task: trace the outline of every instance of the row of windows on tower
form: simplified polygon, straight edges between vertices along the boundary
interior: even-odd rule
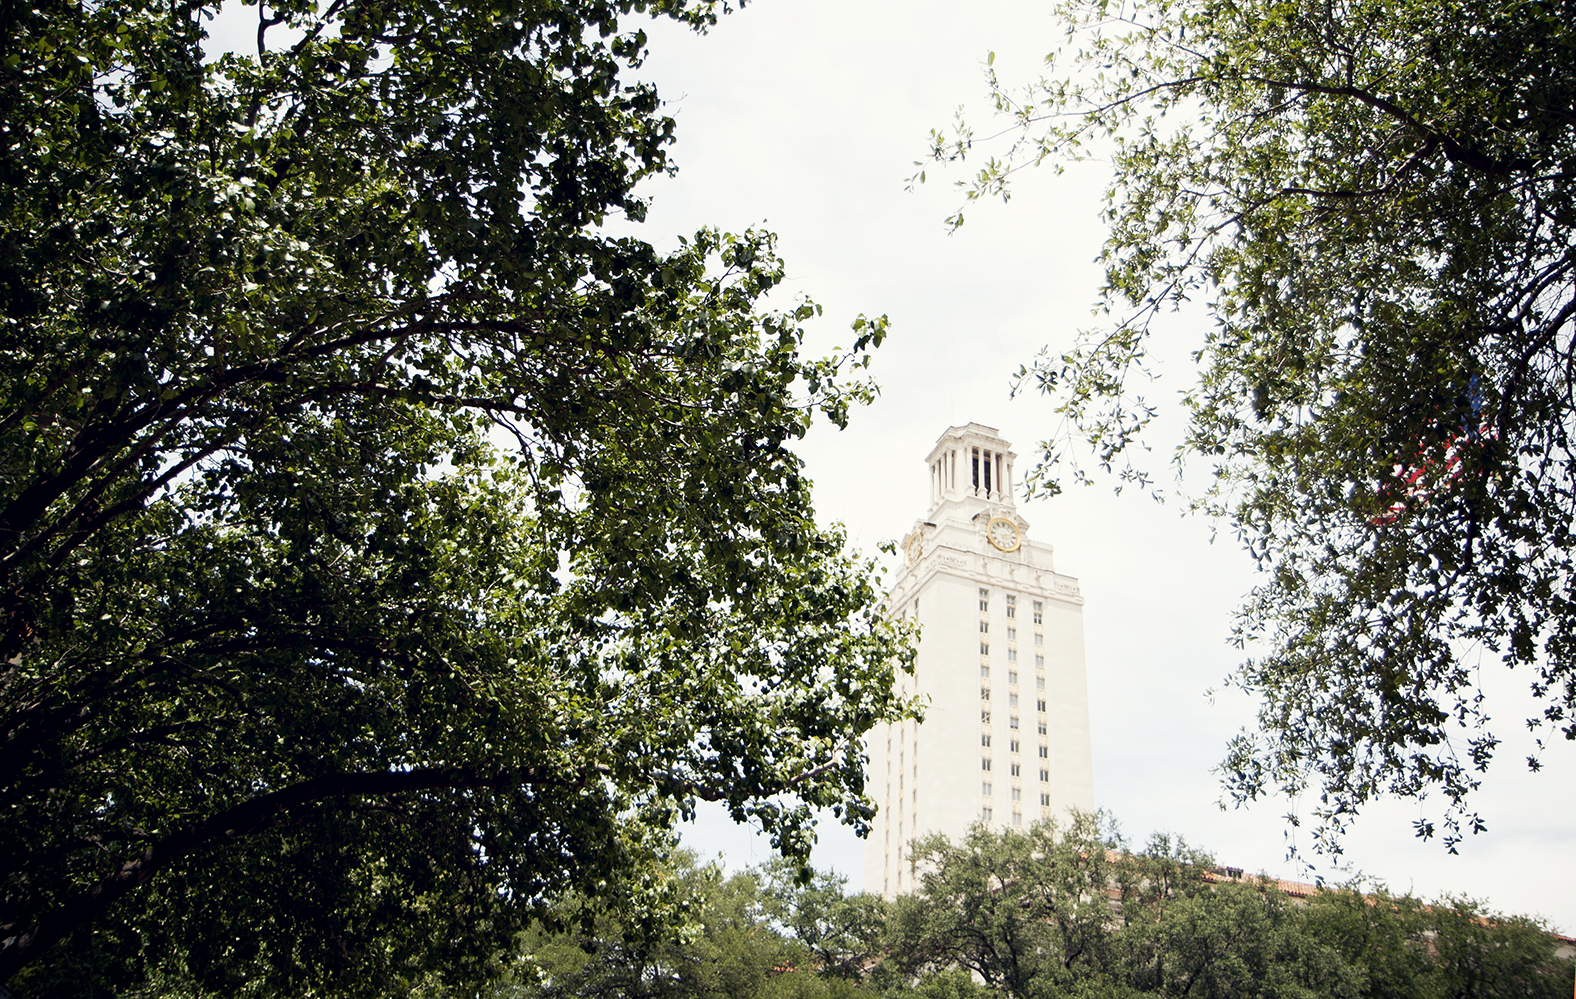
[[[1005,615],[1008,619],[1017,620],[1017,596],[1013,594],[1004,595]],[[990,608],[991,591],[987,588],[979,588],[979,609],[983,612],[988,612]],[[1039,625],[1043,624],[1043,602],[1035,599],[1032,603],[1032,620],[1034,624]]]
[[[992,747],[992,735],[988,732],[981,732],[981,746],[987,748]],[[1010,752],[1016,754],[1020,752],[1020,741],[1016,738],[1010,738]],[[1048,747],[1042,743],[1039,747],[1039,755],[1043,758],[1048,756]],[[1047,735],[1046,726],[1041,724],[1039,735]]]
[[[1012,824],[1016,826],[1023,826],[1023,814],[1016,805],[1012,813]],[[981,818],[987,822],[992,820],[993,816],[993,808],[987,805],[981,808]],[[1041,794],[1041,800],[1042,806],[1049,807],[1049,794]]]
[[[1009,718],[1009,729],[1015,731],[1020,730],[1020,717],[1016,714],[1011,714]],[[1043,736],[1048,734],[1048,725],[1045,719],[1041,718],[1037,723],[1038,734]],[[981,719],[982,725],[988,725],[991,721],[991,712],[988,707],[981,710]],[[988,735],[982,733],[982,739],[988,739]],[[1038,709],[1042,712],[1046,709],[1042,706]],[[989,745],[989,741],[985,741],[984,745]]]
[[[1007,661],[1015,664],[1018,660],[1017,648],[1009,647],[1007,651]],[[979,646],[981,656],[990,656],[990,649],[988,641],[981,641]],[[1044,654],[1040,653],[1036,653],[1035,658],[1035,664],[1037,668],[1044,668],[1045,664]],[[1042,637],[1037,635],[1036,638]]]
[[[1014,802],[1022,801],[1022,788],[1014,786],[1010,790],[1010,799]],[[993,797],[993,785],[989,782],[982,782],[982,797]],[[1042,806],[1050,806],[1050,792],[1040,792],[1040,801]]]
[[[1038,748],[1039,758],[1048,759],[1048,745],[1042,744]],[[982,770],[991,770],[991,757],[982,755]],[[1012,776],[1019,776],[1020,763],[1015,761],[1010,764]],[[1011,739],[1011,752],[1015,754],[1019,752],[1019,743],[1017,739]],[[990,736],[987,734],[982,736],[982,746],[988,748],[991,743]]]
[[[1020,730],[1020,717],[1016,714],[1010,714],[1008,728],[1014,731]],[[991,721],[991,711],[989,707],[983,707],[981,711],[981,725],[988,725]],[[1037,722],[1038,734],[1043,736],[1047,734],[1047,723],[1043,717]],[[1046,709],[1042,706],[1038,709],[1043,713]]]
[[[1018,671],[1010,668],[1007,675],[1009,685],[1017,685],[1019,681]],[[991,677],[991,667],[987,664],[980,664],[980,678],[987,680]],[[1042,673],[1036,675],[1036,686],[1038,690],[1046,690],[1046,680]]]
[[[1016,628],[1009,625],[1006,631],[1006,637],[1009,642],[1016,642],[1018,637]],[[982,618],[979,624],[979,629],[982,634],[989,634],[989,622]],[[1034,636],[1036,646],[1044,646],[1044,638],[1043,633],[1037,630]]]
[[[1021,777],[1022,765],[1017,762],[1011,762],[1009,768],[1011,777]],[[1039,769],[1039,777],[1041,782],[1048,783],[1050,779],[1048,766]],[[988,772],[992,770],[992,760],[988,757],[982,757],[982,771]],[[1046,747],[1041,747],[1041,756],[1047,756]]]
[[[1019,707],[1019,695],[1016,693],[1008,693],[1008,704],[1009,708],[1015,708]],[[1043,698],[1036,698],[1036,711],[1043,713],[1047,711],[1047,701]],[[991,688],[987,686],[981,686],[981,699],[988,701],[991,697]]]

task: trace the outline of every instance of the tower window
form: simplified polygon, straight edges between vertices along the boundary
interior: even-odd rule
[[[991,771],[991,759],[988,757],[982,757],[982,771]]]
[[[1017,763],[1010,763],[1010,775],[1016,777],[1021,776],[1021,765]]]
[[[989,655],[989,647],[988,643],[982,641],[980,644],[980,655]]]
[[[1022,795],[1021,788],[1013,787],[1011,790],[1011,800],[1016,801],[1022,801]]]
[[[1010,594],[1005,596],[1006,617],[1013,620],[1016,616],[1016,596]]]
[[[1047,724],[1043,719],[1038,722],[1038,734],[1043,736],[1048,734]]]
[[[982,747],[991,747],[991,735],[988,733],[982,733],[981,740]]]
[[[1018,695],[1010,692],[1009,697],[1009,706],[1014,707],[1018,707]]]
[[[1017,636],[1015,627],[1009,626],[1007,629],[1007,637],[1009,641],[1016,641]]]
[[[982,700],[990,700],[990,688],[987,686],[982,686],[980,690],[980,695]]]
[[[1017,715],[1011,715],[1009,721],[1009,727],[1014,730],[1019,729],[1019,719]]]
[[[993,792],[993,785],[989,782],[982,782],[982,796],[992,796]]]
[[[981,716],[982,723],[990,723],[991,715],[989,709],[982,709]]]
[[[1043,647],[1044,643],[1044,638],[1043,633],[1036,632],[1034,639],[1034,645]]]
[[[1043,654],[1036,654],[1035,659],[1035,664],[1038,669],[1043,669],[1045,666],[1045,658]]]
[[[1037,700],[1037,711],[1043,713],[1047,710],[1047,703],[1045,699],[1041,698]]]
[[[982,620],[979,623],[979,631],[982,633],[988,633],[988,621]]]
[[[1044,676],[1038,676],[1036,679],[1036,686],[1038,690],[1046,690],[1046,682]]]
[[[1015,754],[1020,751],[1020,744],[1018,739],[1010,739],[1010,751]]]
[[[1050,807],[1050,793],[1041,793],[1040,798],[1040,804],[1045,807]]]
[[[1041,768],[1039,772],[1039,778],[1041,782],[1048,783],[1049,781],[1049,772],[1048,768]]]
[[[991,808],[987,806],[988,807],[982,807],[981,812],[981,818],[986,821],[991,821],[993,813]]]
[[[1043,624],[1043,603],[1040,601],[1033,601],[1033,624]]]
[[[1009,684],[1018,684],[1018,674],[1016,670],[1009,670],[1008,679]]]
[[[1017,662],[1017,651],[1015,647],[1009,646],[1007,653],[1007,658],[1009,662]]]
[[[979,609],[982,611],[988,611],[989,607],[989,589],[983,588],[979,588]]]
[[[1048,758],[1048,746],[1043,744],[1039,746],[1039,756],[1042,758]]]
[[[980,669],[980,677],[987,679],[990,677],[990,668],[988,664],[981,664]]]
[[[1012,817],[1012,821],[1014,825],[1022,826],[1023,822],[1021,811],[1014,811]]]

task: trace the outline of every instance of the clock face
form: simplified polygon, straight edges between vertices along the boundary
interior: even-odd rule
[[[905,560],[908,565],[912,565],[920,559],[923,553],[923,538],[917,530],[908,540],[905,546]]]
[[[1017,550],[1021,544],[1021,537],[1017,527],[1012,521],[1001,517],[995,517],[989,523],[987,530],[987,537],[991,544],[1000,550],[1008,552]]]

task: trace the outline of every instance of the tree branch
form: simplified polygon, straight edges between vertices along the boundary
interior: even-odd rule
[[[1263,77],[1243,76],[1242,81],[1270,87],[1279,87],[1298,92],[1351,98],[1384,114],[1430,140],[1437,141],[1451,160],[1497,176],[1507,176],[1531,168],[1532,160],[1525,158],[1500,160],[1469,148],[1453,137],[1419,120],[1399,106],[1360,87],[1352,86],[1329,86],[1313,83],[1286,81]]]

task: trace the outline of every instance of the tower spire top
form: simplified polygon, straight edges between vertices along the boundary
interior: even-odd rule
[[[1014,466],[1016,455],[996,428],[973,422],[960,426],[949,427],[940,437],[927,459],[931,474],[931,497],[930,512],[933,516],[946,504],[984,505],[1015,508],[1014,485]]]

